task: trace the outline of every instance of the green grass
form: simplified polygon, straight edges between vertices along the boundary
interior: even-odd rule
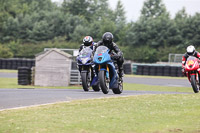
[[[64,132],[73,133],[75,132],[80,133],[112,133],[110,132],[119,133],[144,133],[148,132],[153,133],[161,133],[176,132],[193,133],[200,132],[200,108],[199,103],[200,99],[199,94],[194,94],[191,87],[171,87],[134,84],[124,83],[124,90],[153,91],[161,91],[184,92],[192,92],[191,94],[183,95],[184,94],[170,95],[144,95],[124,97],[86,100],[79,100],[36,107],[22,108],[24,109],[8,110],[0,111],[0,133],[19,133],[23,132],[34,133],[36,132],[41,133],[45,132],[50,133],[66,133]],[[17,78],[0,78],[0,88],[46,88],[81,89],[81,86],[59,87],[48,87],[26,86],[17,85]]]
[[[42,88],[57,89],[81,89],[81,86],[75,85],[77,86],[71,86],[65,87],[59,86],[61,87],[50,87],[52,86],[46,87],[37,86],[25,85],[18,85],[17,80],[17,78],[0,78],[0,88],[6,88],[4,89],[9,88]]]
[[[142,91],[140,90],[145,91],[160,91],[177,92],[193,92],[192,87],[174,87],[162,86],[148,85],[138,84],[124,83],[124,90],[133,90]],[[0,78],[0,88],[41,88],[58,89],[82,89],[82,87],[80,85],[64,87],[60,86],[62,87],[48,87],[32,86],[28,85],[24,86],[20,85],[17,84],[17,78]]]
[[[0,69],[0,72],[11,73],[17,73],[19,71],[15,70],[10,70],[4,69]]]
[[[0,111],[0,132],[5,133],[13,133],[11,132],[19,133],[23,132],[34,133],[36,132],[41,133],[45,132],[52,133],[58,132],[59,133],[75,133],[103,133],[144,133],[148,132],[153,133],[161,133],[176,132],[193,133],[200,132],[200,108],[199,103],[200,99],[199,95],[193,94],[186,95],[149,95],[135,96],[115,98],[110,98],[91,100],[73,101],[69,103],[61,103],[52,105],[36,107],[32,107],[23,109]]]
[[[125,75],[125,77],[129,77],[142,78],[156,78],[169,79],[186,79],[186,77],[178,77],[164,76],[157,76],[143,75]]]
[[[129,90],[144,91],[159,91],[174,92],[192,92],[193,94],[193,90],[192,87],[178,87],[164,86],[148,85],[138,84],[124,83],[124,90]]]

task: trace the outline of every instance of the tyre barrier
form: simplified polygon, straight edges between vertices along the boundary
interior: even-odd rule
[[[183,75],[181,69],[182,69],[181,66],[165,66],[149,65],[139,65],[138,63],[137,67],[135,67],[135,65],[132,67],[134,68],[137,68],[133,74],[140,75],[145,75],[160,76],[167,76],[178,77],[182,77]]]
[[[124,74],[132,74],[132,72],[131,63],[124,63],[123,66]]]
[[[33,59],[22,59],[18,58],[6,59],[1,58],[0,61],[0,69],[8,69],[17,70],[19,66],[20,67],[28,67],[30,68],[35,66],[35,60]]]
[[[18,67],[18,85],[31,85],[31,68],[29,67]]]

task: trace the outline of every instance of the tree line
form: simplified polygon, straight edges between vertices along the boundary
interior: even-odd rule
[[[200,37],[200,12],[192,16],[187,14],[185,8],[177,12],[174,18],[171,18],[170,14],[167,10],[162,0],[146,0],[143,5],[140,16],[137,21],[127,22],[124,7],[120,0],[119,0],[114,10],[109,5],[107,0],[65,0],[60,4],[53,3],[51,0],[0,0],[0,58],[21,57],[29,57],[33,58],[35,54],[41,52],[45,47],[68,48],[79,48],[80,45],[84,36],[89,35],[93,37],[95,41],[99,41],[104,33],[108,31],[112,32],[114,36],[114,40],[122,50],[126,59],[138,62],[145,62],[168,61],[168,53],[184,53],[187,46],[193,44],[199,51]]]

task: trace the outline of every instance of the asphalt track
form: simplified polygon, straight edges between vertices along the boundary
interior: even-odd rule
[[[168,78],[152,78],[136,77],[124,77],[124,82],[129,83],[141,84],[150,85],[166,86],[182,87],[191,87],[191,85],[186,77],[184,79]]]
[[[0,111],[2,110],[9,109],[25,107],[30,106],[35,106],[43,104],[49,104],[59,102],[66,102],[74,100],[87,99],[94,99],[98,98],[115,97],[124,96],[139,95],[160,94],[187,94],[189,93],[169,92],[146,91],[128,91],[124,90],[122,94],[118,95],[114,94],[110,89],[110,92],[106,95],[101,92],[95,92],[91,90],[89,92],[85,92],[81,89],[50,89],[22,89],[18,88],[14,89],[2,89],[4,88],[0,89]],[[145,84],[150,85],[169,86],[190,87],[192,87],[191,86],[187,80],[188,79],[171,79],[155,78],[125,77],[124,82],[128,83]],[[15,78],[17,77],[17,74],[13,73],[10,74],[0,73],[0,77]]]
[[[59,102],[76,100],[85,99],[94,99],[98,98],[115,97],[123,96],[140,95],[159,94],[188,94],[188,93],[168,92],[147,91],[123,91],[123,93],[119,95],[113,94],[111,90],[108,94],[104,94],[100,91],[101,92],[88,91],[90,92],[85,92],[81,89],[0,89],[0,110],[15,108],[30,106],[45,104],[54,103]]]

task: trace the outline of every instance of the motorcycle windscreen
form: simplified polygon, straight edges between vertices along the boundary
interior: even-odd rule
[[[79,52],[80,57],[84,57],[88,56],[92,53],[92,49],[89,47],[85,47],[87,48],[83,48],[80,52],[80,54]]]
[[[95,54],[99,55],[100,54],[106,53],[106,52],[110,50],[105,46],[100,46],[98,47],[97,48]]]

